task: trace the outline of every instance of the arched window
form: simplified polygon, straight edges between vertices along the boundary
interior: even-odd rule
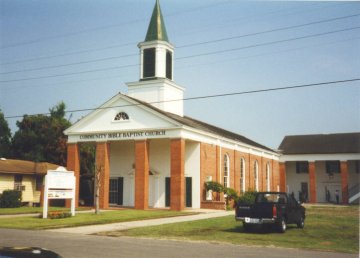
[[[246,159],[242,158],[240,160],[240,192],[243,193],[246,191],[245,180],[245,160]]]
[[[269,161],[266,166],[266,185],[267,191],[270,191],[271,185],[270,186],[271,182],[270,171],[270,166]]]
[[[224,156],[224,184],[223,182],[224,187],[229,187],[229,185],[230,179],[229,181],[230,175],[230,159],[228,155],[226,153]]]
[[[115,116],[114,120],[117,121],[122,121],[129,120],[129,117],[127,113],[123,112],[120,112]]]
[[[258,177],[258,163],[256,160],[254,163],[254,187],[255,189],[253,190],[257,191],[259,190]]]

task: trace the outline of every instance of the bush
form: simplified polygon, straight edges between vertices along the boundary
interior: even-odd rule
[[[21,199],[22,195],[21,191],[13,190],[5,190],[0,197],[0,208],[17,208],[21,206]]]
[[[224,192],[224,188],[222,184],[221,184],[217,182],[211,181],[209,182],[205,182],[205,185],[206,191],[212,190],[211,191],[218,193]]]
[[[247,205],[251,205],[254,204],[255,201],[255,197],[257,192],[255,191],[247,191],[249,192],[245,192],[242,196],[238,197],[238,203]]]
[[[48,212],[48,218],[53,219],[58,219],[71,217],[73,215],[69,212],[55,211],[51,211],[53,212]]]

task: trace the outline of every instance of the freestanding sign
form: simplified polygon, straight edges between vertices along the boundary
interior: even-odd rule
[[[71,199],[71,213],[73,217],[75,214],[75,177],[73,171],[67,171],[64,167],[59,167],[55,170],[48,170],[45,179],[44,195],[43,214],[43,218],[47,218],[48,212],[48,199]]]

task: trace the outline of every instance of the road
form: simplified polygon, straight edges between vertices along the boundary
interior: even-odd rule
[[[270,247],[258,247],[240,246],[228,244],[183,241],[163,240],[124,237],[116,238],[102,236],[84,235],[44,231],[19,230],[9,229],[0,229],[0,246],[27,246],[47,248],[56,252],[65,258],[83,258],[100,257],[104,258],[108,257],[145,258],[184,258],[188,257],[195,258],[208,258],[215,257],[240,258],[247,257],[288,258],[308,258],[312,257],[321,258],[354,258],[359,256],[356,254],[348,254],[310,251]]]

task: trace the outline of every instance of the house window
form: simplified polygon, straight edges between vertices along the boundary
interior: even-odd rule
[[[243,193],[244,193],[246,188],[245,185],[245,159],[243,158],[241,158],[240,163],[240,192]]]
[[[255,191],[256,191],[260,190],[257,188],[259,188],[258,181],[258,163],[256,160],[254,163],[254,185]]]
[[[127,113],[123,112],[119,112],[115,117],[114,120],[117,121],[124,121],[129,120],[129,117]]]
[[[330,175],[337,174],[335,173],[340,173],[340,161],[326,161],[326,173]]]
[[[230,173],[229,169],[230,171],[229,165],[230,167],[230,160],[228,155],[226,153],[224,156],[224,188],[229,187],[229,179]]]
[[[271,189],[270,184],[270,166],[269,161],[266,166],[266,185],[267,191],[270,191],[270,187]]]
[[[358,160],[356,161],[355,162],[355,171],[358,175],[360,172],[360,161]]]
[[[36,191],[40,191],[42,190],[43,182],[43,177],[41,176],[36,176]]]
[[[21,191],[22,191],[22,184],[23,176],[21,175],[14,175],[14,190]]]
[[[298,174],[305,173],[309,173],[309,163],[306,161],[300,161],[296,162],[296,173]]]
[[[144,49],[143,56],[143,78],[155,77],[155,73],[156,53],[155,48],[151,48],[147,49]]]

